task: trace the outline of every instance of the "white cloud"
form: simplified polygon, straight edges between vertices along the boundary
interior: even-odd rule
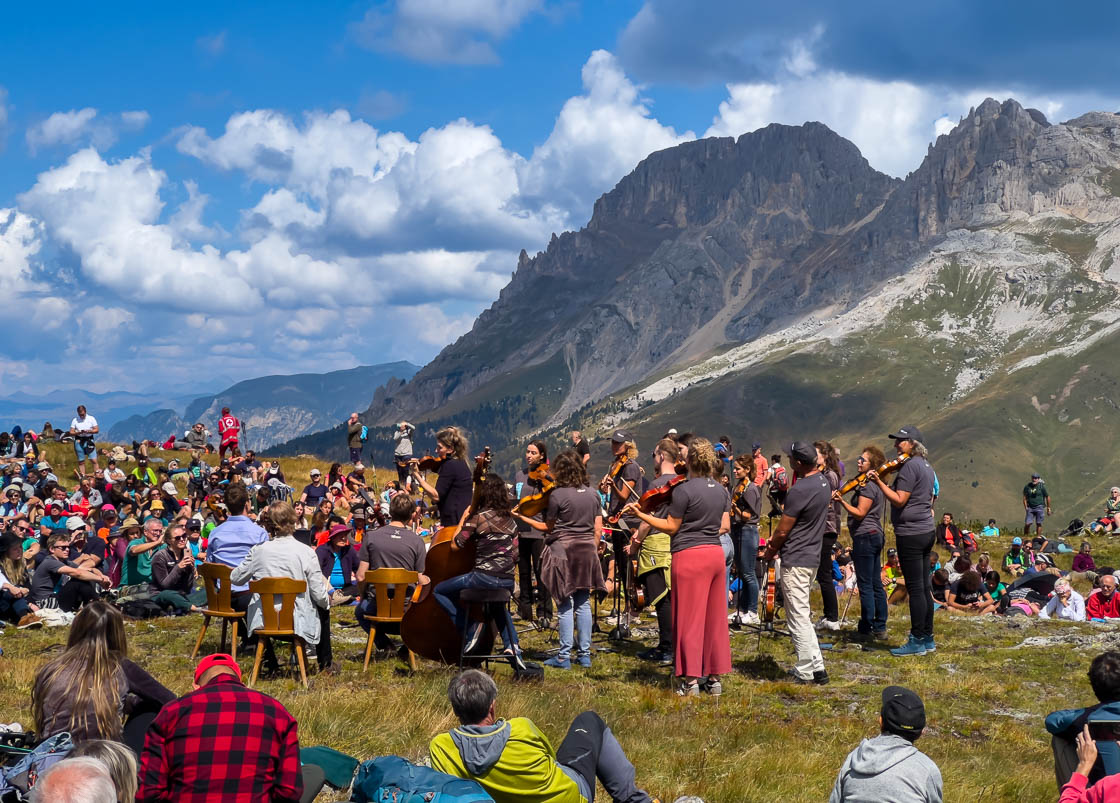
[[[212,57],[216,57],[222,54],[226,50],[228,31],[223,30],[212,34],[199,37],[195,40],[197,48]]]
[[[39,289],[32,280],[32,261],[39,252],[42,245],[40,224],[27,214],[11,208],[0,208],[0,294],[9,300],[9,305],[14,295]]]
[[[29,150],[33,155],[43,148],[75,144],[86,140],[100,151],[115,143],[121,131],[137,131],[145,127],[151,118],[147,111],[127,111],[118,115],[100,116],[97,109],[87,107],[82,109],[54,113],[44,120],[28,128],[25,136]]]
[[[370,9],[360,22],[350,25],[350,35],[362,46],[374,50],[399,53],[414,60],[427,63],[494,64],[500,61],[492,45],[506,37],[530,15],[546,11],[544,0],[457,0],[451,4],[443,0],[396,0],[388,12],[375,8]]]

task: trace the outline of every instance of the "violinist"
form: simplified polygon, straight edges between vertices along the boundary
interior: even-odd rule
[[[671,551],[670,536],[643,521],[632,538],[628,547],[629,554],[638,556],[637,580],[643,584],[647,601],[656,611],[659,637],[657,645],[638,654],[639,658],[663,665],[673,664],[674,658],[673,626],[671,592]],[[676,442],[668,437],[658,442],[652,454],[657,476],[650,484],[650,491],[666,486],[677,474],[675,468],[680,452]],[[655,517],[662,518],[666,515],[669,505],[669,497],[652,512]]]
[[[837,541],[840,525],[840,503],[835,499],[830,498],[826,527],[822,542],[820,556],[816,578],[821,590],[823,616],[817,624],[817,629],[840,630],[839,613],[836,589],[832,573],[833,549]],[[827,441],[821,440],[813,443],[817,456],[817,463],[820,474],[829,483],[830,493],[839,489],[841,485],[839,457],[837,450]]]
[[[590,592],[605,590],[598,554],[598,545],[602,531],[602,515],[598,496],[589,485],[584,464],[575,451],[566,449],[554,460],[552,473],[557,485],[550,494],[544,522],[523,518],[523,522],[545,535],[542,559],[542,575],[545,585],[557,604],[559,647],[558,655],[544,662],[546,666],[565,670],[571,667],[570,654],[576,629],[579,639],[577,662],[584,667],[591,667],[591,631],[593,623],[590,602]]]
[[[856,487],[849,502],[843,499],[838,490],[832,495],[849,514],[848,527],[853,542],[852,555],[860,599],[861,615],[857,630],[863,638],[885,639],[887,632],[887,598],[882,581],[879,560],[885,541],[882,519],[884,496],[877,483],[867,481]],[[883,452],[875,445],[867,445],[857,460],[858,473],[863,473],[886,462]]]
[[[416,483],[432,500],[438,507],[441,527],[457,526],[470,504],[473,492],[472,472],[467,462],[468,444],[466,439],[458,428],[449,426],[436,433],[436,457],[442,460],[435,485],[431,485],[422,475],[415,459],[410,462],[411,476]]]
[[[550,621],[552,617],[552,601],[542,579],[541,562],[544,539],[543,534],[524,522],[518,513],[519,549],[518,565],[520,590],[518,601],[518,614],[523,621],[533,621],[534,587],[532,578],[536,577],[536,621],[540,623]],[[543,441],[535,440],[526,445],[525,457],[527,469],[518,472],[515,478],[515,487],[519,500],[540,493],[542,489],[540,480],[530,475],[542,467],[547,467],[547,446]],[[543,512],[531,517],[540,523],[544,516]]]
[[[672,604],[675,644],[675,673],[680,680],[677,695],[694,696],[700,694],[700,678],[705,678],[704,690],[715,697],[722,693],[720,676],[731,671],[724,554],[720,542],[720,534],[729,531],[730,498],[716,478],[723,467],[708,440],[696,437],[688,446],[689,479],[675,487],[664,518],[641,512],[635,503],[628,509],[652,528],[670,536]]]
[[[757,482],[758,463],[752,455],[743,454],[735,458],[733,468],[735,484],[732,491],[731,535],[734,548],[737,570],[741,585],[736,611],[727,618],[731,624],[759,625],[760,621],[757,611],[759,592],[759,583],[755,568],[759,543],[759,525],[762,502],[761,488]]]
[[[641,522],[629,514],[619,515],[630,501],[635,501],[641,494],[641,471],[637,461],[638,451],[631,434],[624,430],[617,430],[611,436],[611,448],[614,459],[600,486],[600,490],[609,495],[607,510],[609,519],[617,517],[617,523],[611,527],[611,542],[614,559],[613,576],[621,579],[624,588],[626,584],[626,547],[629,540],[628,534],[634,531]]]

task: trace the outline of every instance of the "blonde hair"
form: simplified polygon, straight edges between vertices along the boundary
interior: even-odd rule
[[[138,766],[135,754],[130,748],[119,742],[101,739],[95,739],[80,743],[68,757],[87,757],[101,762],[108,771],[116,791],[118,803],[132,803],[138,790]]]
[[[288,501],[278,501],[271,504],[267,509],[268,518],[275,530],[274,537],[291,536],[294,532],[297,519],[293,506]]]
[[[469,449],[467,439],[459,428],[452,426],[448,426],[438,431],[435,436],[437,441],[446,447],[451,449],[455,458],[463,460],[467,460]]]
[[[688,447],[687,463],[692,476],[713,478],[718,476],[722,469],[722,461],[716,456],[711,443],[706,439],[698,437],[692,440]]]

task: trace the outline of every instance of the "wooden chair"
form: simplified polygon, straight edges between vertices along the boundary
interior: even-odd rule
[[[294,607],[297,596],[306,592],[307,586],[306,581],[283,577],[266,577],[249,583],[250,591],[260,596],[263,626],[254,632],[258,640],[255,660],[249,685],[255,685],[265,650],[266,643],[273,638],[292,638],[292,649],[296,656],[303,686],[308,687],[306,667],[305,645],[294,629]],[[279,610],[275,604],[275,597],[281,597]]]
[[[223,564],[205,563],[198,570],[203,579],[207,598],[207,606],[201,611],[204,617],[201,631],[191,655],[192,662],[200,649],[212,616],[220,618],[222,622],[220,649],[225,652],[227,626],[232,619],[232,643],[229,651],[235,660],[237,656],[238,634],[238,621],[244,619],[246,613],[233,610],[231,604],[231,567]]]
[[[366,646],[363,671],[367,672],[378,624],[400,623],[403,618],[408,597],[407,587],[414,584],[419,592],[419,573],[411,570],[391,568],[382,568],[368,571],[360,586],[373,585],[376,602],[376,614],[363,617],[371,624]],[[410,669],[415,671],[417,667],[415,654],[408,649],[408,661]],[[392,588],[393,595],[389,596]]]

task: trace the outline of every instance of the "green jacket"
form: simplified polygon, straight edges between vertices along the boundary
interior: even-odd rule
[[[431,767],[453,776],[477,781],[497,803],[585,803],[576,783],[556,763],[556,754],[547,738],[529,719],[518,717],[507,721],[501,720],[492,726],[463,726],[434,737],[430,744]]]

